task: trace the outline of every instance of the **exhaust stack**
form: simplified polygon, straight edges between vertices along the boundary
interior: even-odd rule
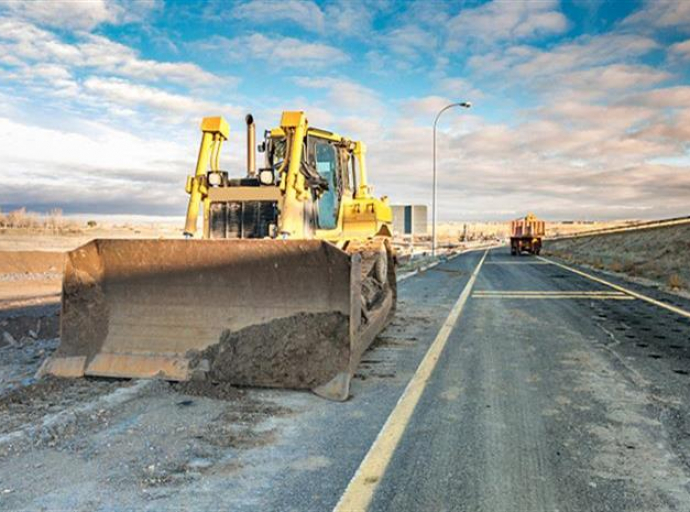
[[[250,113],[245,116],[247,135],[247,174],[250,178],[256,176],[256,161],[255,148],[256,144],[255,125],[253,117]]]

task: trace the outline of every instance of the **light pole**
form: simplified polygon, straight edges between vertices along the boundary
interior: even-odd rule
[[[437,181],[436,158],[436,130],[438,121],[442,113],[453,107],[471,108],[471,102],[459,102],[450,104],[441,109],[436,116],[433,126],[433,184],[432,207],[432,256],[436,257],[437,239]]]

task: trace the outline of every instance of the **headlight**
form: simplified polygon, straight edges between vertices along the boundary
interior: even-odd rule
[[[261,184],[266,185],[273,185],[274,183],[274,175],[272,170],[270,169],[265,169],[260,171],[259,176],[259,180]]]
[[[208,174],[208,183],[212,186],[218,186],[221,184],[222,180],[221,174],[213,172]]]

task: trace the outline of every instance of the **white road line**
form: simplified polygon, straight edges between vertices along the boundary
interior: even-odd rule
[[[542,296],[534,295],[516,295],[512,294],[508,295],[479,295],[473,294],[471,298],[484,299],[509,299],[532,300],[576,300],[580,299],[591,300],[635,300],[635,297],[624,295],[546,295]]]
[[[669,304],[665,303],[615,284],[587,273],[543,257],[538,256],[540,259],[574,273],[596,282],[600,283],[627,294],[638,299],[648,302],[657,306],[668,310],[685,317],[690,318],[690,312]]]
[[[522,261],[524,262],[516,261],[491,261],[484,263],[487,265],[543,265],[548,263],[540,261]]]
[[[625,295],[624,293],[616,291],[565,291],[550,290],[546,291],[532,290],[475,290],[473,294],[476,295],[480,294],[485,295],[507,295],[511,294],[520,295],[619,295]]]
[[[461,314],[463,308],[469,297],[477,277],[489,250],[484,253],[459,297],[426,354],[388,418],[335,508],[333,512],[363,512],[368,509],[378,484],[381,480],[419,400],[448,340],[450,334]]]

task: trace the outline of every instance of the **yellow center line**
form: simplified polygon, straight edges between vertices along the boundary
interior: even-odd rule
[[[665,303],[615,284],[582,271],[575,269],[563,264],[554,261],[544,257],[538,256],[538,258],[549,263],[557,266],[591,280],[605,285],[629,295],[633,297],[647,302],[663,308],[690,319],[690,312],[669,304]]]
[[[420,399],[427,383],[438,361],[452,331],[461,314],[462,310],[468,299],[488,251],[485,251],[463,290],[416,371],[356,472],[335,508],[333,512],[362,512],[366,511],[396,449]]]

